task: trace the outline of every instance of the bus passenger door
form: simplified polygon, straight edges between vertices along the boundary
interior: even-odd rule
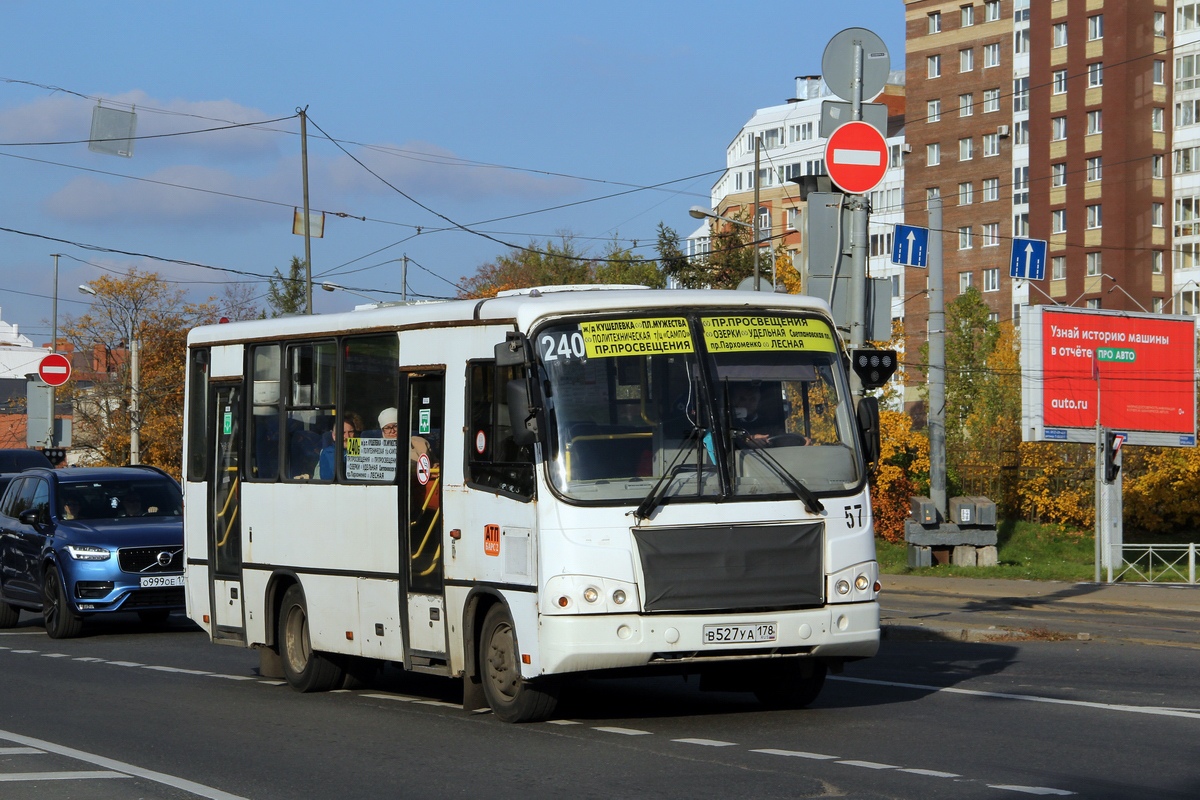
[[[425,371],[407,375],[407,425],[408,447],[406,508],[407,546],[402,548],[407,560],[407,597],[407,652],[418,659],[444,660],[447,650],[444,593],[444,563],[441,504],[442,496],[441,470],[444,440],[444,373]]]
[[[240,526],[240,496],[239,465],[242,448],[242,410],[241,385],[217,385],[211,387],[212,396],[210,406],[216,416],[210,423],[213,451],[209,514],[208,549],[211,579],[212,640],[245,643],[245,627],[243,613],[242,560]]]

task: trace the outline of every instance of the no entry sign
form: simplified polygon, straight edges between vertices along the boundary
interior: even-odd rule
[[[65,384],[71,376],[71,368],[70,361],[63,355],[56,353],[47,354],[39,363],[38,372],[40,379],[49,386],[56,387]]]
[[[889,165],[888,147],[882,134],[870,124],[859,121],[851,121],[840,126],[830,135],[825,148],[826,169],[832,182],[845,192],[852,194],[864,194],[876,187],[884,177]]]

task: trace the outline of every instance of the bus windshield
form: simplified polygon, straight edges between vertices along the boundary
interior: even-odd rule
[[[538,330],[535,339],[547,394],[547,460],[552,485],[569,500],[610,504],[641,503],[652,491],[661,494],[662,502],[726,499],[779,499],[855,491],[864,474],[852,406],[837,337],[825,318],[797,314],[719,314],[706,311],[680,315],[658,316],[641,315],[557,322]]]

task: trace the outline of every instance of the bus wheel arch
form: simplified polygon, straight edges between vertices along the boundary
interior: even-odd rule
[[[339,687],[345,678],[345,672],[339,660],[334,657],[312,649],[309,631],[307,605],[302,587],[296,582],[284,590],[278,616],[277,645],[285,677],[292,688],[301,692],[320,692]]]

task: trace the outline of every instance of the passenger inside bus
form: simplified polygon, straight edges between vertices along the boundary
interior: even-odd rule
[[[729,393],[729,402],[731,410],[730,424],[734,429],[743,431],[752,442],[765,445],[773,437],[788,433],[784,418],[782,397],[778,384],[770,384],[770,389],[764,389],[763,384],[756,382],[745,381],[730,384]],[[808,437],[801,437],[797,440],[788,442],[794,444],[810,444]]]
[[[343,419],[341,425],[336,425],[326,435],[326,443],[321,452],[314,478],[325,480],[334,480],[336,476],[336,454],[337,444],[334,433],[340,430],[343,443],[360,436],[362,429],[361,417],[353,412],[348,412]]]

